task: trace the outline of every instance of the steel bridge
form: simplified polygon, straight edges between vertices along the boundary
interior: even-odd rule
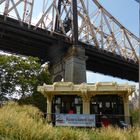
[[[17,54],[35,56],[40,58],[42,62],[50,61],[51,66],[59,62],[63,59],[71,46],[82,46],[85,50],[85,56],[87,56],[86,65],[86,69],[92,71],[114,76],[138,82],[139,47],[140,39],[128,30],[117,20],[96,0],[43,0],[43,7],[40,11],[40,15],[36,21],[36,23],[33,23],[34,13],[36,9],[34,8],[37,0],[0,0],[0,50]]]

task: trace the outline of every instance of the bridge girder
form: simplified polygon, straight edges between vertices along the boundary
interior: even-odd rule
[[[111,52],[127,59],[131,61],[132,60],[138,63],[138,47],[140,40],[140,39],[133,34],[129,31],[121,24],[108,12],[101,6],[97,0],[88,0],[88,1],[87,5],[84,0],[78,0],[77,3],[78,3],[77,10],[77,15],[79,24],[78,25],[78,40],[89,44],[104,50]],[[57,32],[66,36],[73,40],[72,38],[74,29],[72,23],[73,19],[72,2],[67,0],[63,0],[58,6],[57,0],[53,0],[48,6],[44,12],[40,19],[37,23],[35,29],[39,27],[49,30],[52,32]],[[59,23],[58,28],[60,30],[55,30],[54,23],[54,19],[50,20],[50,16],[52,12],[53,14],[52,18],[53,17],[57,16],[57,23]],[[93,5],[93,7],[97,9],[94,11],[90,8],[88,8],[88,3]],[[57,9],[61,4],[61,9]]]
[[[127,61],[129,63],[133,62],[138,66],[139,56],[139,47],[140,39],[128,30],[117,20],[96,0],[77,0],[77,10],[77,14],[75,15],[74,16],[72,7],[73,3],[72,2],[76,0],[43,0],[43,7],[40,11],[40,15],[35,24],[33,22],[34,8],[36,0],[0,0],[0,12],[4,17],[5,24],[8,20],[8,17],[14,17],[19,22],[19,26],[24,27],[28,26],[29,30],[37,33],[40,28],[44,30],[49,31],[50,34],[60,36],[69,40],[69,44],[73,44],[73,40],[75,32],[74,27],[75,29],[74,22],[75,16],[77,17],[78,21],[78,41],[83,43],[86,44],[85,47],[90,46],[94,49],[97,49],[109,53],[113,54],[118,57],[118,56],[122,59]],[[3,33],[4,31],[0,31],[1,35],[0,39],[3,39]],[[89,62],[88,65],[92,65]],[[45,50],[45,46],[43,43],[44,48]],[[10,50],[13,51],[15,50]],[[132,79],[134,78],[129,78]]]
[[[36,30],[31,30],[35,27],[33,26],[32,25],[30,31],[27,24],[23,25],[25,26],[20,26],[20,24],[16,20],[9,18],[8,17],[6,23],[4,20],[4,16],[0,16],[0,49],[5,51],[23,55],[26,56],[32,56],[40,58],[40,60],[43,62],[41,63],[49,61],[51,65],[54,65],[61,61],[65,56],[72,44],[69,39],[62,35],[48,31],[42,30],[44,29],[39,28]],[[78,43],[85,48],[85,55],[89,57],[88,58],[86,62],[86,69],[91,71],[98,72],[102,73],[106,75],[110,75],[138,82],[138,64],[133,61],[129,61],[118,55],[114,55],[113,53],[103,50],[102,50],[91,45],[80,42]]]
[[[77,5],[78,31],[78,40],[87,43],[96,47],[121,56],[128,60],[132,61],[132,60],[138,63],[139,59],[138,54],[140,39],[133,34],[129,31],[121,24],[96,0],[82,0],[77,0]],[[73,24],[75,16],[73,17],[72,3],[76,0],[44,0],[42,9],[40,9],[40,14],[41,12],[40,18],[36,21],[34,31],[38,28],[42,28],[48,30],[52,32],[56,32],[65,36],[69,37],[72,43],[74,37],[75,31],[74,29],[76,28]],[[14,11],[17,20],[18,20],[22,26],[22,22],[28,23],[29,27],[32,23],[33,10],[34,6],[34,0],[0,0],[0,8],[3,4],[3,13],[6,19],[7,16],[12,16]]]
[[[33,12],[34,0],[0,0],[0,8],[4,10],[2,11],[1,11],[5,17],[5,19],[6,21],[6,17],[12,16],[10,17],[15,18],[20,22],[21,26],[22,26],[23,21],[24,22],[28,23],[29,27],[31,24],[32,16]]]

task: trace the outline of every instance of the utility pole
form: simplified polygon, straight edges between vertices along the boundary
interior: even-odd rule
[[[139,127],[140,125],[140,0],[134,0],[139,3]]]
[[[139,1],[139,127],[140,125],[140,0]]]

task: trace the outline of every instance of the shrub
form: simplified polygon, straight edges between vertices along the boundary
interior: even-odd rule
[[[26,105],[20,106],[16,103],[11,102],[9,103],[0,109],[0,139],[7,140],[61,140],[59,139],[64,140],[70,139],[72,140],[77,139],[86,140],[86,135],[82,139],[81,136],[83,135],[82,132],[80,132],[76,131],[71,128],[63,129],[65,128],[54,128],[50,125],[49,125],[43,120],[42,113],[36,108],[32,106],[28,106]]]
[[[43,120],[42,113],[36,108],[32,106],[28,106],[26,105],[21,106],[16,103],[12,102],[11,102],[4,106],[4,107],[0,108],[0,140],[140,140],[140,128],[136,128],[122,129],[112,127],[97,129],[83,129],[67,127],[52,127],[51,125],[47,124],[45,120]]]
[[[135,109],[131,109],[130,112],[131,115],[133,120],[133,124],[136,125],[139,123],[139,109],[137,108]]]

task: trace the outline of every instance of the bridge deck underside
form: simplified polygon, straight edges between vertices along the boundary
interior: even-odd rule
[[[0,50],[1,50],[14,53],[14,54],[18,54],[30,56],[35,56],[40,58],[43,62],[48,61],[52,64],[57,62],[62,59],[62,58],[65,54],[70,46],[72,46],[71,42],[66,38],[62,36],[56,34],[52,34],[48,31],[46,31],[42,29],[32,30],[32,26],[29,30],[27,26],[28,25],[21,26],[18,24],[20,23],[13,19],[9,19],[5,22],[4,23],[3,16],[0,16]],[[79,43],[84,47],[85,47],[86,52],[86,56],[88,56],[87,63],[87,70],[88,70],[118,77],[138,82],[138,64],[134,63],[135,62],[130,62],[125,59],[111,53],[101,50],[97,49],[93,46],[87,45],[88,44]]]

